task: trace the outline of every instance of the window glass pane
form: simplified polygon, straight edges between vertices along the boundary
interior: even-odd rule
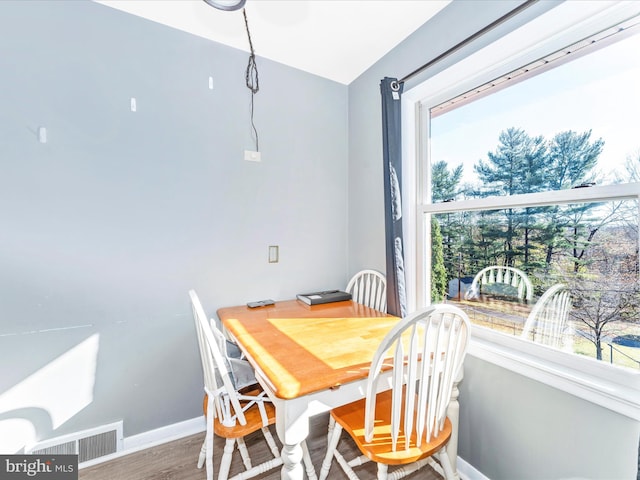
[[[640,293],[638,289],[638,200],[610,201],[443,213],[431,215],[433,256],[431,276],[432,300],[452,302],[464,308],[474,324],[557,348],[631,368],[640,369]]]
[[[593,184],[607,184],[640,180],[640,141],[637,133],[640,129],[640,88],[640,35],[635,34],[519,82],[504,82],[505,88],[489,88],[484,96],[443,114],[432,117],[430,127],[430,156],[434,176],[432,197],[433,203],[477,197],[499,196],[566,189]]]

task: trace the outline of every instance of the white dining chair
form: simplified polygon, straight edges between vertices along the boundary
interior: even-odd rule
[[[446,450],[446,446],[452,434],[452,425],[446,415],[454,383],[461,370],[466,352],[470,329],[469,318],[460,308],[448,304],[439,304],[417,312],[403,319],[388,333],[374,354],[366,386],[365,398],[331,410],[328,447],[320,472],[320,480],[327,479],[334,458],[350,480],[359,478],[354,469],[368,461],[377,462],[378,480],[399,479],[429,464],[447,479],[455,479],[455,473]],[[352,438],[362,455],[347,461],[337,448],[343,429]],[[391,369],[390,390],[379,383],[381,375]],[[389,471],[390,464],[397,467]]]
[[[358,303],[368,306],[382,312],[386,312],[387,301],[386,288],[386,276],[375,270],[366,269],[356,273],[347,284],[346,291],[352,295],[352,299]]]
[[[247,360],[228,357],[225,350],[226,340],[222,332],[208,321],[201,304],[195,291],[191,290],[189,294],[195,322],[203,370],[205,395],[203,408],[206,421],[206,435],[198,460],[198,469],[206,463],[207,480],[213,480],[213,435],[225,438],[226,442],[220,462],[218,480],[227,480],[229,474],[233,452],[237,446],[246,469],[228,480],[241,480],[252,478],[283,464],[278,447],[269,429],[276,419],[274,406],[256,381],[255,372]],[[244,440],[246,436],[258,430],[262,433],[273,457],[257,465],[253,465]],[[308,477],[315,480],[315,473],[306,444],[303,443],[303,455]]]

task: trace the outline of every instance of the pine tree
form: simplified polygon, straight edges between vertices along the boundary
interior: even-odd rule
[[[567,131],[556,134],[549,143],[549,151],[545,169],[546,179],[544,190],[558,190],[589,186],[597,180],[594,170],[605,143],[600,138],[590,144],[591,130],[579,134],[572,131]],[[545,210],[544,224],[555,227],[547,230],[547,236],[545,240],[546,262],[550,262],[553,256],[554,249],[562,245],[570,248],[573,261],[573,271],[577,273],[583,264],[584,253],[589,246],[598,230],[602,225],[598,218],[591,218],[590,211],[602,204],[594,203],[577,205],[573,204]],[[566,226],[564,238],[560,238],[561,230],[557,229],[559,224]]]
[[[497,195],[514,195],[540,191],[545,177],[546,146],[543,137],[530,137],[524,130],[511,127],[499,134],[499,144],[495,152],[487,152],[488,161],[480,160],[474,167],[484,187],[481,192],[480,196]],[[529,228],[536,223],[537,208],[529,208],[522,211],[508,209],[501,211],[506,225],[502,230],[501,235],[503,247],[502,263],[507,266],[515,266],[516,259],[524,255],[524,263],[528,265],[530,261],[529,257],[531,246],[527,243],[521,248],[516,247],[519,229],[524,228],[525,232],[524,238],[529,239]]]
[[[431,298],[432,302],[441,302],[445,297],[448,285],[448,278],[444,263],[443,248],[443,238],[440,231],[440,227],[438,221],[432,217],[431,224],[431,257],[432,262],[431,283]]]
[[[544,190],[558,190],[587,185],[595,181],[595,174],[593,170],[603,149],[604,143],[602,139],[598,139],[590,144],[591,130],[581,134],[571,131],[567,131],[556,134],[550,142],[549,147],[548,159],[545,163],[546,183]]]
[[[461,235],[463,215],[457,213],[439,215],[436,217],[439,224],[439,229],[441,233],[443,252],[443,260],[446,271],[449,278],[455,278],[458,274],[458,259],[460,248],[460,237]],[[450,170],[446,161],[437,161],[432,166],[432,174],[431,178],[432,192],[432,199],[433,203],[450,201],[456,198],[460,192],[460,183],[463,172],[463,166],[460,165]]]

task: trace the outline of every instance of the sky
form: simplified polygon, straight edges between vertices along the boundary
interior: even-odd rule
[[[597,167],[603,174],[611,176],[614,169],[623,170],[622,166],[628,156],[637,157],[640,153],[640,33],[631,36],[569,62],[432,119],[431,124],[431,161],[447,160],[450,169],[463,164],[463,183],[476,181],[473,165],[480,159],[487,159],[487,153],[497,150],[499,134],[510,127],[521,128],[532,137],[541,135],[550,141],[557,133],[569,130],[579,133],[592,130],[591,142],[602,137],[604,145]]]

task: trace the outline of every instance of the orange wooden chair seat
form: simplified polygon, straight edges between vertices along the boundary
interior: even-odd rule
[[[406,450],[406,438],[402,429],[399,431],[398,442],[400,449],[393,451],[391,436],[391,413],[392,391],[388,390],[377,395],[375,419],[373,437],[368,443],[365,438],[364,424],[365,398],[332,410],[331,415],[353,439],[360,451],[372,461],[389,465],[400,465],[414,462],[432,455],[450,440],[452,430],[451,423],[447,417],[442,430],[428,441],[423,433],[421,444],[417,446],[415,430],[411,436],[409,446]],[[399,421],[401,425],[404,421],[404,414]]]

